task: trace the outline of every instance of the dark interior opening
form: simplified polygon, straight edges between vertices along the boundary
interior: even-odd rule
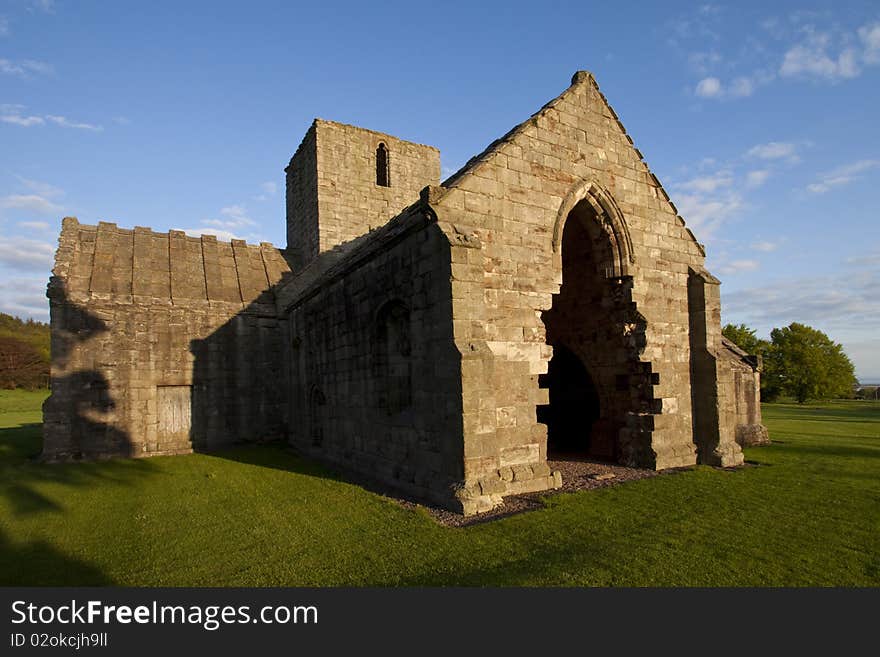
[[[555,349],[547,373],[539,377],[539,386],[549,389],[549,404],[537,407],[537,420],[548,426],[548,454],[552,457],[613,461],[619,459],[620,437],[625,415],[631,403],[630,385],[619,385],[628,376],[630,355],[623,338],[622,316],[625,310],[623,297],[615,294],[615,288],[607,273],[613,264],[613,248],[602,220],[588,201],[581,201],[571,210],[563,229],[561,242],[562,282],[559,293],[553,296],[552,307],[541,314],[546,330],[546,342]]]
[[[389,166],[388,149],[384,143],[380,143],[376,152],[376,184],[379,186],[390,187],[390,177]]]
[[[557,344],[546,374],[539,376],[540,387],[549,389],[549,404],[537,407],[537,419],[548,426],[548,453],[551,457],[566,456],[592,457],[592,440],[593,428],[600,416],[600,400],[594,384],[586,368],[579,358],[565,346]]]

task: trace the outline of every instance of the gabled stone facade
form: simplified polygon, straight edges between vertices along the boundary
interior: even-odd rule
[[[757,398],[760,364],[722,340],[718,281],[704,269],[705,255],[588,72],[577,72],[568,89],[440,184],[437,149],[354,127],[316,119],[287,168],[287,249],[222,242],[102,224],[94,229],[66,219],[49,291],[53,331],[53,392],[46,406],[45,457],[64,458],[170,453],[284,436],[298,450],[467,514],[490,509],[506,495],[559,487],[562,478],[548,466],[548,452],[658,469],[701,464],[735,466],[742,463],[741,445],[766,439]]]

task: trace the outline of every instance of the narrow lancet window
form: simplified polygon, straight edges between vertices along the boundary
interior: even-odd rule
[[[379,186],[390,187],[389,159],[388,149],[384,143],[380,143],[376,151],[376,184]]]

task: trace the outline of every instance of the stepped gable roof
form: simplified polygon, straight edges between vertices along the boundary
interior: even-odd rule
[[[176,229],[162,234],[147,228],[122,229],[113,223],[101,222],[96,226],[80,224],[75,217],[65,217],[63,224],[48,293],[51,299],[58,292],[74,301],[105,300],[117,302],[164,302],[172,304],[191,304],[198,301],[229,303],[274,313],[274,295],[272,288],[291,272],[282,251],[270,244],[250,245],[242,240],[222,241],[211,235],[193,237]]]

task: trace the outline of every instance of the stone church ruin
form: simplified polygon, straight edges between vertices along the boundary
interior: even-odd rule
[[[705,254],[588,72],[577,72],[567,90],[472,159],[442,184],[437,149],[334,121],[314,120],[286,169],[287,249],[140,228],[124,229],[108,222],[90,226],[65,218],[49,288],[52,336],[52,392],[44,407],[44,459],[61,460],[169,454],[282,438],[301,453],[365,474],[405,493],[468,514],[490,509],[506,495],[558,488],[562,478],[548,466],[548,452],[660,470],[697,464],[734,467],[744,462],[740,445],[766,441],[758,400],[760,363],[721,337],[719,283],[704,267]]]

